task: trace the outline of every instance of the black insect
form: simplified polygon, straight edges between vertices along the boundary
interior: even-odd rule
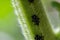
[[[31,3],[33,3],[35,1],[33,0],[27,0]]]
[[[41,36],[37,35],[35,36],[35,40],[44,40],[44,36],[40,35]]]
[[[32,21],[35,25],[39,25],[39,21],[40,23],[39,18],[37,15],[36,15],[32,15]]]

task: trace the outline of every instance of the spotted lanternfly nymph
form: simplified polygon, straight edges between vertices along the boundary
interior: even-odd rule
[[[27,0],[31,3],[33,3],[35,1],[33,0]]]
[[[44,36],[40,35],[35,35],[35,40],[44,40]]]
[[[36,15],[32,15],[32,21],[35,25],[39,25],[39,21],[40,23],[39,18],[37,15]]]

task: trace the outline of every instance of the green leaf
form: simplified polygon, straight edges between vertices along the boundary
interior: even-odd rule
[[[59,3],[55,1],[53,1],[52,4],[52,6],[56,8],[56,9],[60,11],[60,3]]]

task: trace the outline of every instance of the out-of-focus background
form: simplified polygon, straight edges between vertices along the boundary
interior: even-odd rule
[[[24,38],[21,32],[21,30],[17,21],[17,18],[15,14],[14,13],[14,8],[12,6],[11,0],[0,0],[0,40],[24,40]]]
[[[44,6],[47,16],[51,24],[51,26],[55,35],[57,35],[59,38],[57,40],[60,40],[60,0],[45,0],[45,1],[44,0],[41,1],[43,2],[43,6]],[[52,3],[55,2],[56,4],[54,4],[55,5],[55,7],[53,7]],[[57,9],[57,8],[59,8]],[[56,7],[56,8],[55,8]],[[58,9],[59,9],[59,10]]]

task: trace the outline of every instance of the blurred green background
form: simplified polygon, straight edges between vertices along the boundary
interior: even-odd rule
[[[23,35],[22,36],[21,30],[19,25],[17,21],[16,15],[14,14],[14,10],[12,6],[11,0],[0,0],[0,40],[4,39],[4,40],[24,40]],[[7,37],[12,37],[9,39]],[[6,35],[9,35],[9,36],[6,36]],[[3,35],[5,35],[5,37]],[[1,36],[2,36],[2,37]],[[5,38],[5,39],[4,38]],[[13,38],[13,39],[12,39]]]

